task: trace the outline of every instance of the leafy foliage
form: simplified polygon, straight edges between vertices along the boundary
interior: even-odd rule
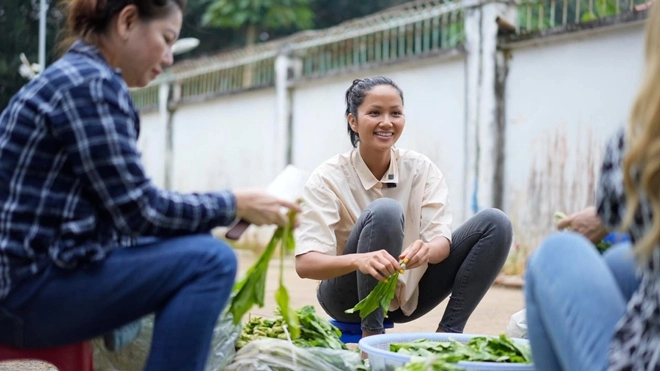
[[[301,331],[299,337],[292,342],[299,347],[321,347],[331,349],[347,349],[346,345],[340,341],[341,331],[326,320],[317,314],[313,306],[307,305],[295,311],[299,319]],[[250,342],[262,338],[274,338],[286,340],[288,337],[284,329],[285,321],[281,314],[272,319],[254,316],[244,325],[236,345],[237,350],[241,348]]]
[[[444,341],[433,341],[425,339],[421,339],[406,343],[391,343],[389,347],[389,351],[413,356],[430,358],[437,362],[450,364],[462,361],[487,362],[510,363],[532,363],[532,359],[531,350],[528,345],[515,343],[512,339],[503,334],[498,337],[488,336],[478,336],[471,339],[466,343],[462,343],[454,340]],[[404,370],[416,370],[419,368],[407,368]]]
[[[236,28],[240,28],[250,24],[262,26],[268,28],[273,28],[288,27],[294,25],[300,28],[311,28],[313,15],[309,6],[308,0],[213,0],[210,4],[203,18],[205,24],[221,27]]]
[[[616,15],[629,9],[636,4],[643,2],[638,0],[581,0],[565,2],[554,2],[534,0],[522,2],[518,8],[518,23],[521,28],[531,30],[550,28],[556,26],[562,25],[566,16],[566,23],[587,22]]]
[[[39,17],[39,2],[35,0],[1,0],[0,5],[0,44],[3,48],[0,57],[0,111],[4,110],[10,99],[27,81],[17,73],[20,63],[19,56],[21,52],[25,53],[30,62],[37,62],[38,57]],[[302,28],[326,28],[350,19],[362,17],[389,7],[411,1],[406,0],[355,1],[348,0],[276,0],[283,5],[276,6],[270,13],[278,15],[271,17],[258,30],[267,33],[270,39],[290,34]],[[200,39],[200,45],[192,51],[177,57],[178,61],[216,53],[222,50],[240,47],[246,43],[246,36],[244,32],[231,27],[220,28],[204,24],[204,17],[214,0],[188,0],[180,37],[194,37]],[[54,50],[64,18],[56,6],[56,0],[49,0],[50,4],[47,21],[47,65],[56,58]],[[298,19],[291,23],[291,11],[288,4],[303,4],[307,4],[309,10],[305,10],[302,25]],[[266,4],[266,0],[246,0],[240,1],[226,0],[227,3],[235,4],[254,1]]]
[[[361,17],[395,6],[410,2],[410,0],[390,0],[368,1],[342,0],[311,0],[311,7],[315,15],[315,28],[320,29],[330,27],[348,20]]]
[[[247,31],[246,42],[249,46],[255,42],[257,31],[267,29],[276,29],[290,27],[301,29],[311,28],[313,23],[313,14],[309,6],[309,0],[213,0],[209,5],[203,17],[203,24],[214,26],[237,29],[245,28]]]
[[[2,48],[0,55],[0,112],[6,107],[10,99],[27,81],[19,75],[18,70],[21,63],[19,56],[23,52],[31,63],[38,63],[39,17],[39,1],[13,0],[1,0],[0,5],[0,44]],[[47,62],[54,60],[53,48],[56,38],[56,34],[62,19],[61,13],[55,8],[50,6],[47,16],[47,53],[46,58]]]

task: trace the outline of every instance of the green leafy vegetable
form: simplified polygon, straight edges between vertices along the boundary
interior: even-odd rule
[[[297,214],[291,210],[288,214],[288,223],[283,227],[278,227],[264,251],[254,265],[248,269],[244,277],[233,288],[228,311],[233,315],[233,322],[238,325],[244,315],[255,305],[264,307],[265,283],[269,263],[277,247],[280,246],[280,272],[279,286],[275,294],[275,299],[284,322],[287,326],[291,339],[297,339],[300,335],[300,325],[297,313],[289,308],[289,295],[283,281],[284,259],[286,252],[295,249],[295,241],[293,235],[293,226]]]
[[[235,324],[239,323],[244,315],[255,305],[262,307],[264,306],[265,288],[265,281],[268,268],[269,262],[285,230],[280,227],[275,232],[265,250],[253,266],[248,269],[244,277],[234,285],[231,296],[229,311],[233,316],[233,320]]]
[[[433,341],[422,339],[406,343],[390,343],[390,351],[418,357],[431,357],[439,362],[452,363],[463,361],[496,362],[505,363],[532,363],[531,351],[528,345],[524,344],[518,344],[502,333],[499,337],[483,336],[475,337],[471,339],[466,343],[462,343],[454,340],[444,341]]]
[[[345,310],[345,313],[352,313],[359,311],[360,318],[364,318],[371,313],[380,307],[383,309],[384,315],[386,318],[390,302],[394,297],[400,272],[396,272],[383,281],[379,281],[372,291],[352,308]]]
[[[567,217],[567,215],[565,213],[558,211],[556,213],[555,211],[554,217],[556,221],[559,221]]]
[[[293,226],[295,222],[295,213],[290,211],[288,223],[284,228],[283,237],[281,242],[280,253],[279,287],[275,294],[275,297],[278,307],[283,318],[288,327],[292,339],[297,339],[300,335],[300,325],[297,313],[289,307],[289,295],[284,283],[284,260],[287,252],[295,250],[295,242],[293,236]]]
[[[340,340],[341,333],[339,329],[317,314],[313,306],[309,305],[301,308],[295,311],[300,324],[300,335],[297,339],[293,340],[294,344],[301,347],[319,347],[333,349],[347,349],[346,345]],[[236,348],[240,349],[250,342],[260,338],[267,338],[288,339],[287,335],[284,329],[284,319],[280,312],[274,319],[270,319],[259,317],[252,318],[244,325],[239,338],[236,344]]]

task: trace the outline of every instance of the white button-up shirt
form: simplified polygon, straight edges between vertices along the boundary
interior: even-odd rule
[[[397,200],[402,206],[404,214],[404,239],[401,251],[418,239],[428,242],[441,235],[451,241],[451,229],[452,217],[449,206],[447,186],[444,177],[436,165],[427,157],[411,150],[392,148],[390,167],[381,180],[376,179],[368,168],[357,149],[335,156],[319,166],[310,176],[304,188],[301,220],[301,224],[296,230],[296,256],[312,251],[333,255],[341,255],[349,235],[362,212],[374,200],[385,197]],[[399,282],[396,294],[390,306],[390,310],[401,308],[404,314],[409,315],[416,309],[418,301],[418,283],[428,266],[422,266],[407,271],[399,277]]]

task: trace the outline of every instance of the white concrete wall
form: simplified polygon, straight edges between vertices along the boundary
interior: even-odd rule
[[[547,40],[539,45],[513,48],[506,85],[505,211],[512,217],[516,231],[516,242],[531,247],[552,229],[554,211],[572,212],[592,203],[605,138],[625,122],[638,85],[643,63],[643,26],[630,25],[622,28],[588,34],[574,34],[562,39]],[[298,84],[292,87],[293,163],[309,172],[334,154],[350,149],[344,116],[344,94],[354,78],[383,74],[391,77],[404,90],[407,125],[398,145],[424,153],[434,161],[447,177],[457,225],[471,214],[469,199],[474,190],[467,174],[466,108],[478,98],[466,95],[466,57],[456,56],[452,58],[433,58],[350,74],[340,75]],[[201,191],[244,186],[266,186],[279,170],[277,138],[275,89],[265,89],[222,97],[204,102],[181,105],[175,117],[175,131],[173,187],[181,191]],[[164,121],[155,113],[143,115],[140,145],[148,172],[160,186],[163,182],[165,137]],[[480,169],[480,174],[492,173],[492,169]]]
[[[187,192],[196,191],[210,191],[227,188],[242,187],[265,187],[276,174],[273,163],[275,112],[275,97],[273,88],[217,98],[206,102],[182,105],[174,116],[174,155],[172,185],[175,190]]]
[[[408,148],[423,153],[436,163],[447,179],[453,209],[456,216],[456,223],[460,222],[465,207],[463,203],[464,173],[465,77],[465,60],[462,55],[448,59],[433,58],[404,65],[367,71],[360,74],[341,75],[296,86],[293,96],[293,126],[294,130],[293,163],[309,172],[321,163],[334,155],[351,149],[345,117],[345,92],[354,79],[378,75],[388,76],[403,89],[406,120],[406,127],[397,145],[402,148]]]
[[[607,138],[616,128],[625,123],[640,80],[643,66],[643,25],[634,25],[595,34],[574,36],[570,39],[560,40],[513,50],[506,87],[507,138],[506,143],[505,209],[512,218],[522,243],[535,247],[539,238],[554,228],[553,216],[554,211],[573,212],[593,203],[594,191],[602,157],[603,146]]]
[[[158,111],[141,114],[141,126],[138,144],[139,149],[142,153],[142,158],[147,174],[158,187],[164,187],[165,165],[164,156],[166,145],[166,132],[164,118],[160,116]]]

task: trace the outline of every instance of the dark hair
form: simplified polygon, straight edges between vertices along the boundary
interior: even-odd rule
[[[132,5],[136,6],[140,19],[147,21],[162,18],[170,14],[173,9],[177,8],[183,12],[185,8],[187,0],[64,0],[61,4],[63,10],[67,17],[66,26],[64,30],[64,39],[59,48],[61,50],[68,48],[72,41],[79,38],[83,38],[104,33],[112,20],[117,15],[127,6]]]
[[[387,85],[391,86],[397,90],[401,98],[402,104],[404,99],[402,90],[389,78],[382,76],[375,76],[362,79],[355,79],[350,87],[346,90],[346,110],[345,115],[347,119],[347,130],[353,147],[356,148],[359,141],[359,135],[354,131],[352,129],[348,120],[348,115],[351,114],[357,119],[357,109],[363,103],[366,96],[374,87],[382,85]]]

